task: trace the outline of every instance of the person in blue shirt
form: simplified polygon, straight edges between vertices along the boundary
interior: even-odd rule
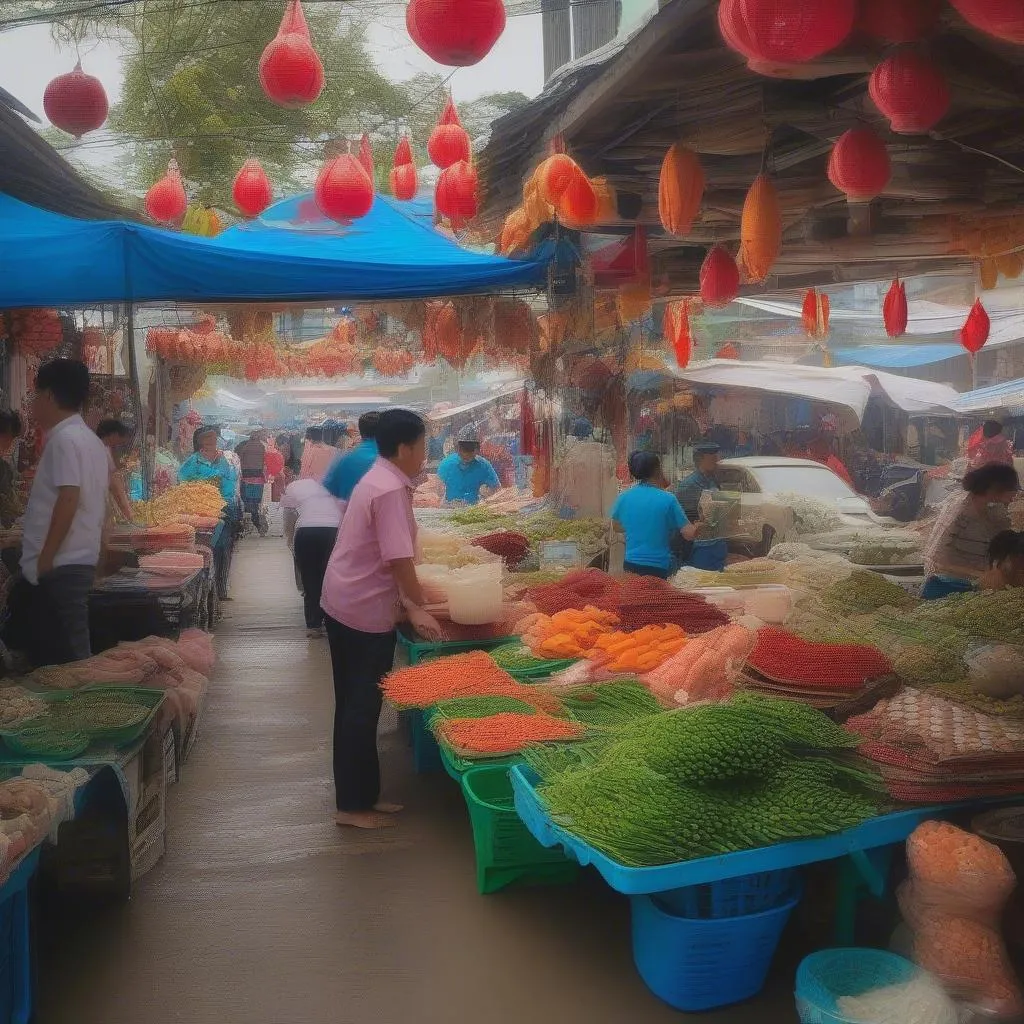
[[[625,536],[625,571],[633,574],[668,579],[672,565],[672,542],[678,535],[691,542],[696,535],[698,528],[690,523],[675,495],[668,491],[659,455],[648,451],[634,451],[629,458],[629,471],[637,483],[619,495],[611,511],[612,522]]]
[[[470,505],[478,503],[483,489],[497,490],[500,486],[500,480],[492,464],[479,455],[480,444],[479,435],[474,427],[469,427],[460,432],[457,442],[457,451],[444,458],[437,467],[437,476],[444,488],[444,499],[449,502],[463,502]]]
[[[677,497],[687,516],[695,523],[699,518],[700,498],[704,491],[717,491],[722,489],[715,476],[720,458],[720,445],[709,441],[696,444],[693,449],[694,471],[682,480],[678,486]],[[696,541],[688,545],[677,546],[676,552],[682,564],[708,571],[723,571],[726,565],[728,554],[728,545],[725,539],[707,539]]]
[[[375,435],[380,413],[376,411],[370,411],[359,416],[358,424],[361,440],[353,449],[337,458],[326,473],[322,482],[325,489],[339,501],[348,502],[356,485],[371,467],[378,457],[378,449]]]

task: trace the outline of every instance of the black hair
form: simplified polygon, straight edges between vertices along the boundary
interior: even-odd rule
[[[113,418],[109,418],[100,421],[96,428],[96,434],[101,440],[111,435],[118,435],[128,439],[132,432],[130,428],[120,420]]]
[[[411,445],[425,435],[426,430],[424,420],[417,413],[404,409],[388,409],[381,413],[376,428],[375,436],[378,446],[379,454],[385,458],[393,458],[402,444]]]
[[[479,441],[460,440],[456,442],[459,449],[470,451],[477,451],[481,446]]]
[[[1017,491],[1021,488],[1018,473],[1014,467],[999,463],[990,463],[968,472],[964,477],[962,483],[963,489],[974,496],[983,496],[992,492],[1009,491]]]
[[[312,442],[322,442],[324,434],[322,427],[310,426],[305,430],[305,440]]]
[[[984,438],[989,439],[999,436],[1003,430],[1003,426],[999,421],[993,420],[984,421],[982,428],[982,434]]]
[[[661,471],[661,459],[656,453],[648,451],[635,451],[629,456],[628,468],[632,477],[640,482],[648,482]]]
[[[19,413],[15,411],[0,411],[0,435],[7,436],[16,437],[20,435],[22,430],[22,422]]]
[[[64,411],[79,412],[88,400],[90,377],[86,364],[78,360],[58,358],[44,364],[38,369],[35,386],[37,391],[50,390],[58,407]]]
[[[382,415],[379,411],[374,410],[361,414],[358,420],[358,427],[360,436],[364,441],[376,438],[379,423]]]
[[[193,441],[194,451],[198,452],[201,447],[200,440],[204,435],[217,432],[217,428],[213,426],[200,426],[193,432]]]
[[[1017,532],[1013,530],[1005,530],[996,535],[989,543],[988,556],[990,566],[995,566],[1007,559],[1016,556],[1024,556],[1024,532]]]

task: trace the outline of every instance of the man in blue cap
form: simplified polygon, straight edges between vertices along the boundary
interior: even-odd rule
[[[449,502],[479,503],[482,490],[494,491],[500,487],[500,480],[492,464],[479,455],[480,437],[476,427],[471,425],[460,431],[457,441],[457,450],[443,459],[438,466],[437,476],[444,488],[444,499]]]
[[[682,480],[675,491],[688,520],[697,524],[700,517],[700,498],[704,491],[722,490],[715,476],[720,456],[720,446],[712,442],[699,442],[693,447],[694,471]],[[727,542],[723,539],[696,540],[691,543],[681,542],[676,553],[683,564],[710,571],[722,571],[725,567],[728,551]]]

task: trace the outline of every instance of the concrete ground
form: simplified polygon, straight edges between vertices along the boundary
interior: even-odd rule
[[[244,540],[235,563],[232,601],[217,634],[218,662],[198,743],[167,803],[167,856],[140,884],[128,905],[51,925],[39,977],[39,1024],[522,1024],[657,1024],[681,1018],[649,993],[631,965],[628,903],[591,872],[568,888],[513,889],[482,898],[475,889],[472,837],[461,793],[447,776],[415,776],[409,751],[394,731],[383,736],[386,797],[406,804],[401,827],[384,835],[339,830],[331,821],[330,734],[333,700],[326,640],[306,640],[288,554],[281,539]],[[719,1022],[793,1021],[793,959],[780,953],[765,995],[750,1003],[714,1014]]]

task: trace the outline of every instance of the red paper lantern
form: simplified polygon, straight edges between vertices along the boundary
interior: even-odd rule
[[[716,245],[708,253],[700,271],[700,293],[705,305],[714,308],[727,306],[739,293],[740,275],[738,267],[734,259],[722,245]]]
[[[583,228],[595,224],[598,218],[599,204],[597,193],[587,176],[578,168],[568,186],[562,193],[556,205],[559,216],[565,224],[575,228]]]
[[[373,188],[372,183],[363,166],[358,159],[350,154],[342,154],[327,161],[319,173],[314,190],[314,196],[317,207],[328,218],[342,223],[363,217],[370,211],[373,201]]]
[[[500,37],[506,25],[506,15],[502,0],[411,0],[406,11],[406,24],[411,40],[424,52],[439,64],[457,67],[474,65],[486,56]]]
[[[396,199],[407,201],[415,197],[417,189],[417,173],[412,158],[411,146],[407,137],[403,137],[397,144],[389,177],[391,192]]]
[[[718,13],[719,26],[724,40],[728,46],[746,58],[752,70],[772,73],[774,65],[798,64],[810,61],[838,47],[852,31],[855,15],[855,0],[721,0]]]
[[[432,163],[439,168],[444,169],[460,161],[469,162],[471,153],[469,136],[463,128],[453,101],[449,96],[441,116],[428,139],[427,150]]]
[[[466,161],[460,161],[443,170],[439,177],[435,191],[435,208],[443,217],[447,218],[455,230],[459,230],[478,214],[478,176],[475,167]]]
[[[951,100],[950,90],[944,74],[930,59],[911,49],[901,49],[884,60],[875,68],[869,80],[869,95],[878,108],[889,120],[892,130],[900,134],[923,134],[936,125],[948,111]]]
[[[862,0],[858,21],[859,28],[869,35],[884,42],[895,44],[915,42],[932,32],[938,24],[940,13],[940,0]]]
[[[883,192],[891,180],[891,165],[887,150],[881,139],[869,128],[848,129],[837,141],[832,151],[828,166],[828,178],[835,187],[846,194],[848,199],[855,202],[864,202],[872,200]]]
[[[83,72],[80,60],[71,72],[55,77],[46,87],[43,98],[43,108],[48,119],[57,127],[78,138],[85,134],[102,126],[108,115],[108,99],[102,83],[97,78]]]
[[[692,356],[692,338],[689,314],[690,300],[686,299],[678,302],[666,304],[663,325],[663,330],[665,337],[672,346],[679,368],[683,369],[688,365]]]
[[[887,335],[892,338],[900,337],[906,332],[908,321],[908,305],[904,283],[897,278],[892,284],[883,302],[883,319]]]
[[[273,198],[271,184],[259,161],[254,157],[245,162],[235,178],[232,192],[235,205],[244,216],[257,217],[269,206]]]
[[[300,0],[289,0],[276,37],[265,47],[259,62],[259,80],[266,96],[273,102],[283,107],[294,108],[312,103],[319,97],[324,85],[324,73],[320,59],[312,44]]]
[[[371,142],[367,133],[363,133],[360,143],[358,155],[359,160],[371,181],[374,182],[374,162]]]
[[[413,163],[413,156],[410,142],[408,136],[404,135],[397,145],[395,151],[393,159],[393,166],[399,166]]]
[[[989,338],[990,328],[990,318],[979,298],[974,304],[961,331],[960,339],[963,347],[973,356],[983,348]]]
[[[169,163],[166,175],[151,186],[145,197],[145,208],[151,219],[164,224],[172,224],[182,220],[187,210],[187,199],[176,160]]]
[[[999,39],[1024,46],[1024,7],[1019,0],[950,0],[953,7],[973,26],[983,32]]]
[[[809,337],[821,340],[828,337],[830,328],[830,301],[828,295],[811,287],[805,294],[802,306],[802,320],[805,332]]]

